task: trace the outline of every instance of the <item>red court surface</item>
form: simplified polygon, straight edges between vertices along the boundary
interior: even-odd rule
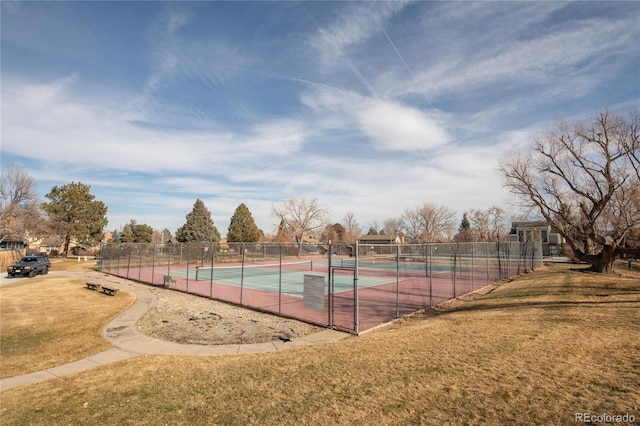
[[[484,267],[473,271],[445,272],[429,275],[427,271],[421,273],[415,272],[398,273],[392,270],[379,270],[363,269],[359,271],[361,280],[365,281],[367,276],[388,279],[388,282],[372,286],[358,286],[356,300],[354,289],[338,291],[325,295],[323,309],[305,306],[303,296],[281,292],[264,290],[210,280],[195,280],[195,271],[191,269],[188,275],[186,265],[172,265],[170,271],[167,266],[120,269],[112,268],[104,272],[152,285],[166,288],[170,291],[179,291],[230,303],[301,320],[306,322],[356,333],[362,332],[381,324],[473,291],[496,280],[500,272],[494,267]],[[330,277],[327,266],[319,264],[311,271],[315,275],[323,275],[328,288]],[[335,274],[351,276],[353,272],[342,269],[335,270]],[[171,280],[165,287],[165,278],[171,276]]]

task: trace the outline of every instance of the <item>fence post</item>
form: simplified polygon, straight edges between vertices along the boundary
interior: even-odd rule
[[[102,272],[103,262],[103,243],[101,240],[97,257],[97,262],[96,264],[98,272]]]
[[[120,244],[118,248],[117,257],[118,255],[117,262],[117,271],[116,276],[120,276],[120,260],[122,248],[122,244]]]
[[[131,256],[131,250],[133,243],[129,243],[128,245],[127,243],[128,253],[128,258],[127,269],[126,278],[129,279],[130,275]]]
[[[216,247],[216,242],[212,241],[210,244],[211,256],[211,260],[210,265],[211,263],[210,284],[210,298],[213,298],[213,284],[214,262]]]
[[[500,242],[499,240],[497,244],[498,246],[498,264],[500,271],[500,277],[499,275],[498,279],[503,279],[504,277],[504,275],[502,271],[503,270],[503,266],[504,260],[502,257],[502,252],[500,249]]]
[[[456,290],[456,286],[457,266],[457,257],[458,253],[459,243],[456,243],[454,254],[454,262],[453,268],[454,272],[453,277],[453,298],[457,297]]]
[[[190,264],[189,266],[191,247],[189,246],[193,243],[185,243],[186,249],[186,290],[185,290],[187,294],[189,291],[189,270]]]
[[[156,245],[154,242],[152,245],[153,248],[152,253],[152,267],[151,284],[155,284],[155,263],[156,249]]]
[[[471,264],[472,282],[472,291],[475,291],[475,243],[471,241],[472,266]]]
[[[281,309],[282,287],[282,246],[283,245],[279,244],[279,276],[278,297],[278,312],[281,313]]]
[[[167,276],[171,277],[170,276],[171,264],[171,260],[172,250],[173,244],[171,240],[168,240],[165,246],[165,248],[168,254],[167,267]]]
[[[429,302],[431,308],[433,305],[432,297],[432,293],[433,265],[433,245],[429,243],[429,251],[430,249],[429,258]]]
[[[428,278],[429,276],[429,264],[427,250],[427,244],[425,243],[423,243],[423,247],[422,249],[424,254],[425,268],[425,278]]]
[[[327,323],[329,327],[333,328],[333,295],[334,291],[333,286],[333,273],[331,261],[330,248],[327,254],[327,262],[328,294],[328,298]],[[355,244],[354,252],[356,259],[357,264],[357,240]]]
[[[241,270],[240,291],[240,303],[242,306],[243,300],[243,289],[244,275],[245,257],[244,242],[242,242],[241,245]]]
[[[110,273],[110,261],[111,256],[109,254],[109,260],[108,264],[105,264],[107,253],[107,248],[104,244],[101,253],[101,261],[100,263],[101,267],[100,271],[104,273]],[[109,271],[107,272],[104,271]]]
[[[509,278],[512,274],[511,268],[512,266],[511,248],[509,245],[505,245],[506,250],[507,254],[507,274],[506,278]],[[519,262],[520,253],[518,249],[518,257],[516,261],[517,268],[516,269],[516,273],[518,274],[520,270],[520,260]]]
[[[354,277],[354,325],[355,333],[358,334],[359,332],[359,280],[359,269],[358,271],[359,265],[359,258],[358,241],[356,241],[356,255]]]
[[[138,270],[138,276],[137,280],[140,281],[142,265],[142,253],[145,251],[140,249],[140,248],[143,243],[137,243],[137,245],[136,245],[139,257]]]
[[[489,255],[490,257],[489,248],[489,242],[485,242],[485,246],[486,266],[486,281],[485,285],[489,285],[491,281],[490,280],[490,260]]]
[[[400,245],[396,243],[396,319],[400,317],[399,310],[399,295],[400,287],[399,289],[400,273]]]

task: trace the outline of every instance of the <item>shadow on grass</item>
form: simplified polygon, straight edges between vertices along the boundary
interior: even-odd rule
[[[569,307],[596,308],[600,309],[604,308],[621,309],[638,309],[640,306],[640,300],[617,300],[605,301],[595,300],[593,301],[562,301],[536,302],[532,301],[520,303],[504,303],[493,304],[477,303],[455,307],[442,313],[442,315],[458,312],[477,312],[493,310],[505,310],[542,309],[563,309]]]
[[[603,286],[586,286],[581,286],[580,288],[570,287],[565,288],[556,286],[537,286],[533,288],[509,291],[508,294],[500,295],[491,294],[491,296],[477,300],[493,300],[526,299],[530,299],[538,297],[562,297],[569,294],[575,297],[603,297],[624,296],[640,294],[640,286],[633,288],[614,288]]]
[[[549,309],[584,308],[640,309],[640,280],[636,276],[606,275],[591,272],[581,268],[570,268],[551,272],[543,271],[538,278],[532,277],[503,284],[476,298],[469,300],[458,299],[457,302],[434,314],[440,315],[458,312],[465,312],[499,310]],[[588,273],[592,278],[602,279],[602,283],[581,282],[579,277],[585,277]],[[545,283],[540,281],[549,279],[549,274],[557,274],[553,282]]]

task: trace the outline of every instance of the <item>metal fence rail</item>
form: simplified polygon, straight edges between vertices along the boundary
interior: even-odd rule
[[[501,279],[514,276],[542,265],[542,249],[539,243],[508,242],[408,244],[346,244],[214,243],[185,244],[168,242],[163,244],[106,244],[101,247],[100,268],[102,272],[153,285],[235,304],[357,334],[380,324],[468,293]]]

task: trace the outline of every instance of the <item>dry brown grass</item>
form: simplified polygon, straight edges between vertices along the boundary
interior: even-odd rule
[[[87,261],[84,261],[84,257],[80,257],[79,262],[77,257],[72,257],[68,258],[49,258],[52,265],[51,270],[54,271],[66,271],[79,272],[87,270],[98,270],[97,263],[96,259],[91,257],[87,257]]]
[[[199,357],[143,356],[63,378],[2,393],[2,424],[343,424],[573,424],[576,412],[620,414],[629,413],[640,420],[640,274],[621,270],[625,275],[614,277],[581,272],[562,266],[538,271],[501,286],[480,299],[462,303],[453,310],[438,315],[405,321],[387,328],[340,342],[276,353],[231,357]]]
[[[131,305],[135,299],[134,295],[125,291],[119,292],[116,297],[110,297],[98,292],[88,290],[83,280],[64,277],[39,277],[0,286],[0,377],[4,378],[57,366],[109,349],[112,345],[101,336],[101,328],[117,315]]]

